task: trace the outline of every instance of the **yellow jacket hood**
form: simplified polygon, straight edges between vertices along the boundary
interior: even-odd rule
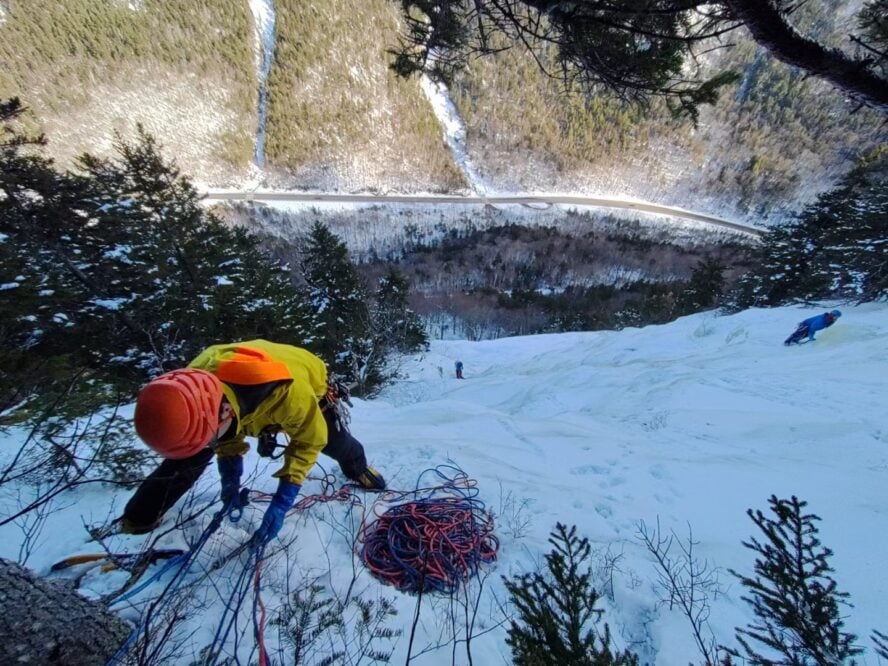
[[[327,391],[327,370],[323,361],[305,349],[258,339],[242,342],[214,345],[206,349],[190,363],[189,367],[206,370],[216,375],[222,383],[223,393],[234,409],[237,419],[236,434],[216,447],[217,453],[222,457],[244,454],[249,448],[244,440],[244,436],[257,436],[265,427],[276,426],[288,436],[290,441],[285,450],[283,467],[273,475],[301,484],[327,442],[327,428],[318,401]],[[252,387],[273,382],[278,385],[248,413],[237,395]]]

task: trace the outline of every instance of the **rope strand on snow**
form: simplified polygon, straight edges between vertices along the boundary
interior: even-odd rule
[[[178,568],[159,596],[147,607],[146,611],[127,639],[107,662],[107,666],[112,666],[120,661],[147,628],[152,616],[163,610],[171,601],[174,594],[184,580],[186,574],[193,563],[197,555],[203,548],[211,536],[219,527],[225,514],[224,510],[216,513],[213,518],[189,550],[182,554],[173,558],[158,572],[125,594],[115,599],[112,603],[115,604],[132,597],[148,587],[152,583],[162,578],[165,573],[178,565]]]
[[[458,467],[444,465],[422,471],[413,490],[404,492],[388,491],[376,497],[390,508],[369,524],[364,517],[359,534],[361,559],[374,577],[401,590],[411,592],[452,592],[477,572],[481,566],[496,559],[499,543],[493,532],[493,518],[478,497],[477,483]],[[262,596],[262,568],[266,548],[250,548],[247,542],[214,562],[204,573],[210,575],[245,552],[249,554],[234,578],[224,609],[205,655],[208,666],[219,660],[252,586],[252,622],[260,666],[267,666],[270,662],[265,640],[267,612]],[[150,622],[150,614],[162,611],[184,579],[196,556],[222,522],[224,511],[219,511],[189,551],[168,562],[162,569],[115,601],[123,601],[139,593],[177,566],[178,570],[149,609],[148,615],[109,662],[109,666],[126,654]],[[293,515],[318,504],[335,501],[364,506],[356,485],[350,484],[337,488],[335,476],[323,472],[320,493],[303,496],[287,515]],[[269,502],[272,495],[253,491],[250,496],[255,503]],[[432,483],[421,484],[429,476],[433,477]]]
[[[266,618],[266,610],[261,597],[261,571],[262,559],[257,557],[255,568],[254,583],[254,600],[253,611],[254,631],[259,652],[259,666],[267,666],[268,662],[268,656],[264,639],[264,630]],[[259,616],[257,619],[257,608],[259,611]]]
[[[212,641],[208,648],[209,664],[213,664],[218,659],[245,600],[252,580],[254,594],[253,605],[253,625],[258,648],[260,666],[265,666],[268,662],[268,654],[264,642],[264,630],[266,618],[266,610],[261,598],[261,566],[265,556],[265,548],[250,550],[248,542],[215,561],[211,567],[211,571],[219,569],[243,552],[249,550],[251,556],[240,572],[229,596]],[[347,502],[353,505],[362,505],[361,499],[353,492],[353,486],[336,487],[336,479],[334,475],[325,472],[322,478],[311,477],[322,482],[321,493],[303,496],[287,514],[291,515],[301,512],[317,504],[335,501]],[[250,494],[251,502],[264,503],[271,501],[272,494],[254,492]]]
[[[246,564],[241,570],[232,587],[231,593],[226,601],[224,609],[211,642],[207,648],[207,666],[214,664],[220,655],[223,647],[243,605],[249,589],[251,576],[254,568]],[[261,558],[263,549],[259,549],[255,554],[251,550],[251,557]]]

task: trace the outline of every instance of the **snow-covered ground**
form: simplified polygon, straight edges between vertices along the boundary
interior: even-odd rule
[[[851,593],[846,626],[868,650],[858,663],[879,664],[868,639],[873,629],[888,630],[888,582],[883,563],[888,549],[886,379],[888,375],[888,305],[842,306],[844,316],[813,343],[787,349],[781,343],[800,320],[824,310],[796,307],[745,311],[732,316],[694,315],[667,325],[612,332],[558,334],[479,342],[433,341],[428,352],[403,361],[402,378],[373,400],[355,402],[351,427],[393,489],[412,490],[422,470],[446,463],[457,465],[477,482],[481,500],[495,513],[501,545],[498,560],[483,589],[472,647],[473,664],[509,663],[500,602],[505,594],[499,577],[535,569],[550,548],[546,538],[557,521],[574,525],[602,552],[620,556],[613,573],[613,595],[603,606],[616,643],[636,649],[644,662],[667,665],[700,663],[688,623],[678,610],[659,603],[653,559],[637,538],[640,521],[683,539],[692,533],[697,557],[718,568],[721,592],[712,598],[709,624],[717,642],[735,646],[734,629],[754,619],[728,569],[751,575],[754,555],[740,544],[758,532],[745,513],[748,507],[768,512],[768,496],[799,496],[820,518],[820,539],[835,552],[832,560],[839,589]],[[395,642],[392,663],[405,663],[417,599],[381,585],[367,573],[353,551],[361,510],[336,502],[315,506],[285,523],[281,538],[293,544],[264,563],[262,599],[272,619],[286,589],[311,576],[341,597],[349,587],[366,598],[393,597],[398,614],[389,624],[405,631]],[[200,554],[187,581],[201,580],[193,596],[201,611],[179,629],[194,633],[178,663],[186,664],[215,634],[231,585],[244,566],[238,559],[207,575],[207,565],[249,537],[261,519],[263,506],[249,507],[240,523],[223,525]],[[70,554],[94,551],[80,524],[102,522],[119,511],[128,495],[109,487],[82,489],[61,497],[28,564],[44,575],[52,562]],[[455,650],[448,641],[447,605],[426,596],[421,604],[410,664],[468,664],[463,643]],[[239,663],[255,660],[251,592],[226,646],[240,634]],[[272,465],[250,453],[247,458],[248,484],[256,490],[273,491]],[[117,608],[131,620],[161,591],[165,578]],[[97,596],[121,583],[120,572],[85,576],[81,589]],[[0,556],[16,559],[22,533],[9,525],[0,531]],[[289,663],[274,626],[268,624],[264,636],[274,663]],[[196,499],[211,502],[219,483],[213,469],[202,477]],[[147,537],[125,536],[109,540],[114,550],[137,550]],[[182,532],[164,536],[161,546],[184,546]],[[7,454],[16,447],[18,433],[10,432],[1,445]],[[192,537],[210,520],[209,512],[185,532]],[[464,362],[465,381],[454,379],[454,361]],[[320,482],[310,479],[302,493],[318,493]],[[414,656],[440,640],[443,646]],[[339,473],[334,464],[321,458],[325,467]],[[0,498],[9,509],[12,496]]]

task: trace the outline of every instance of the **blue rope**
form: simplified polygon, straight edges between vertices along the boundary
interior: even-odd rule
[[[246,565],[242,569],[225,604],[225,608],[221,617],[212,641],[209,645],[207,666],[211,666],[216,662],[241,609],[248,593],[250,582],[250,576],[255,567]],[[251,553],[250,562],[260,560],[264,549]]]
[[[162,577],[167,571],[185,561],[188,557],[189,551],[175,556],[167,561],[161,569],[148,578],[144,580],[124,594],[116,598],[110,602],[109,607],[131,598],[135,596]]]
[[[402,591],[451,593],[480,570],[481,566],[496,559],[499,542],[493,531],[493,519],[478,496],[477,484],[459,468],[452,465],[443,465],[423,471],[419,476],[414,491],[401,494],[414,499],[390,508],[371,525],[363,529],[360,556],[372,575]],[[436,486],[422,487],[423,475],[435,475],[442,483]]]
[[[157,599],[153,612],[160,612],[172,598],[174,592],[178,589],[195,558],[208,541],[210,537],[220,526],[225,513],[224,509],[215,514],[211,521],[191,548],[184,553],[173,558],[158,572],[135,588],[113,601],[112,605],[129,598],[146,588],[149,584],[158,580],[169,570],[178,564],[179,568]],[[144,623],[141,618],[139,622],[134,628],[127,639],[108,661],[106,666],[112,666],[120,661],[126,654],[144,630]]]

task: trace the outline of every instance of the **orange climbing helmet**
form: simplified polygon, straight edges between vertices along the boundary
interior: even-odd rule
[[[221,382],[215,375],[203,370],[187,368],[166,373],[149,382],[142,390],[137,398],[134,421],[137,434],[147,445],[165,458],[172,459],[185,459],[197,453],[212,442],[220,423],[219,417],[220,407],[223,396]]]

